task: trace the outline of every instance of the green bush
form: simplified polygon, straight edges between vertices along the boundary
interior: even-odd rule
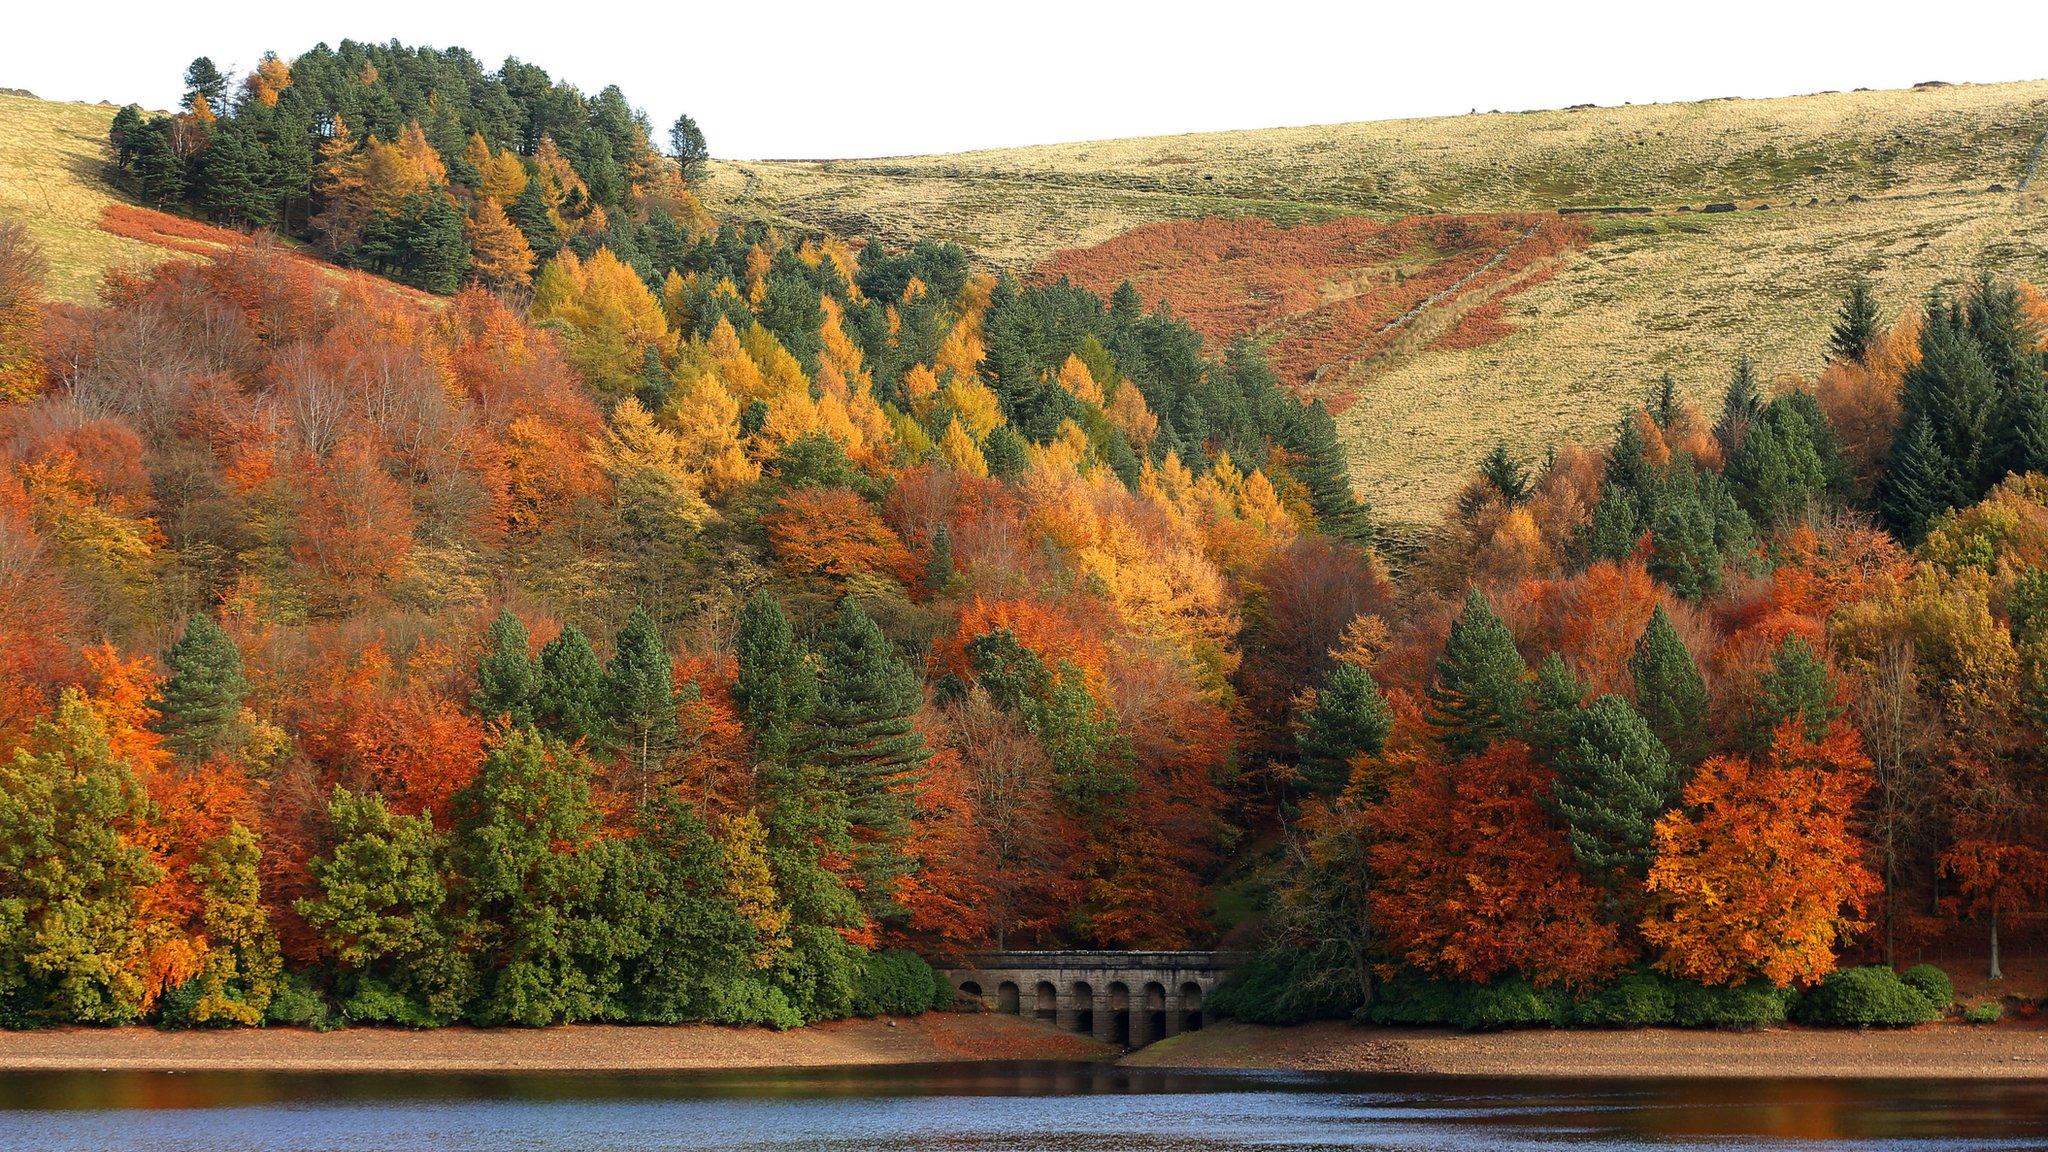
[[[333,1012],[327,999],[304,973],[286,973],[280,981],[267,1008],[265,1018],[266,1024],[303,1027],[323,1032],[342,1026],[342,1022]]]
[[[1995,1001],[1971,1006],[1963,1012],[1963,1019],[1969,1024],[1993,1024],[2004,1016],[2003,1004]]]
[[[1562,993],[1554,989],[1537,989],[1518,977],[1510,977],[1491,984],[1466,987],[1459,995],[1454,1024],[1464,1031],[1486,1031],[1559,1025],[1567,1019],[1566,1002]]]
[[[1347,958],[1317,950],[1274,950],[1261,953],[1246,965],[1232,972],[1205,1001],[1205,1013],[1260,1024],[1287,1025],[1322,1019],[1345,1019],[1355,1015],[1363,1000],[1356,976]]]
[[[437,1017],[412,996],[393,987],[378,977],[365,974],[343,983],[351,985],[341,1004],[341,1012],[346,1021],[355,1022],[392,1024],[410,1028],[430,1028],[444,1025],[450,1022]]]
[[[1681,1027],[1709,1027],[1754,1028],[1783,1023],[1787,1018],[1794,993],[1763,981],[1753,981],[1732,987],[1712,987],[1684,982],[1673,983],[1674,998],[1671,1022]]]
[[[1572,1009],[1572,1022],[1581,1026],[1615,1028],[1630,1028],[1669,1025],[1673,1020],[1677,996],[1672,980],[1650,971],[1631,971],[1623,974],[1609,984],[1580,1000]]]
[[[915,1015],[933,1008],[937,987],[945,982],[928,963],[914,953],[902,949],[868,953],[863,959],[856,980],[852,1009],[856,1016]]]
[[[1939,1010],[1945,1012],[1954,999],[1954,990],[1952,982],[1943,970],[1932,964],[1920,964],[1909,968],[1900,975],[1900,980],[1909,987],[1918,992]]]
[[[1378,986],[1368,1017],[1376,1024],[1422,1026],[1454,1024],[1458,1013],[1458,992],[1452,986],[1430,980],[1418,974],[1405,971]]]
[[[1806,1023],[1831,1026],[1892,1027],[1914,1025],[1939,1018],[1946,1004],[1938,1005],[1899,978],[1888,965],[1837,970],[1804,995],[1799,1006],[1799,1018]]]
[[[738,979],[716,982],[709,991],[707,1019],[712,1023],[727,1025],[761,1025],[780,1031],[804,1026],[805,1021],[783,990],[755,977],[743,977]]]

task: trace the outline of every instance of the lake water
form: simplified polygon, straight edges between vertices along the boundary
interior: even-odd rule
[[[1022,1064],[840,1071],[661,1075],[402,1075],[69,1073],[0,1075],[0,1149],[178,1152],[627,1152],[635,1150],[1066,1152],[1234,1152],[1251,1149],[1379,1149],[1421,1152],[1540,1149],[2048,1149],[2048,1083],[1918,1083],[1863,1081],[1540,1082],[1323,1077],[1285,1074],[1200,1074],[1062,1065]]]

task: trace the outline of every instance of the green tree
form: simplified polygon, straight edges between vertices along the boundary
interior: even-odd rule
[[[145,203],[158,208],[171,208],[184,202],[187,191],[187,174],[185,158],[178,151],[171,137],[174,121],[167,117],[158,117],[148,121],[142,128],[128,135],[132,150],[131,170],[135,176],[140,197]]]
[[[1867,279],[1860,277],[1851,284],[1831,330],[1828,359],[1844,363],[1863,363],[1880,331],[1881,318],[1872,287]]]
[[[526,239],[538,262],[545,262],[560,251],[562,240],[539,181],[530,179],[506,211],[507,216]]]
[[[895,914],[893,891],[898,880],[916,867],[902,846],[914,811],[912,791],[931,752],[911,722],[924,700],[916,675],[895,653],[877,624],[851,599],[840,610],[822,646],[818,704],[809,737],[809,752],[846,800],[846,817],[855,842],[853,861],[865,909],[872,915]]]
[[[180,1004],[183,1024],[260,1025],[279,984],[282,967],[278,944],[261,898],[259,871],[260,848],[256,836],[236,821],[224,835],[205,846],[190,872],[200,891],[201,925],[207,945],[200,972],[174,997]]]
[[[1960,485],[1956,503],[1970,502],[1999,478],[1990,474],[1995,467],[1987,447],[1999,394],[1999,381],[1970,328],[1962,308],[1937,295],[1929,300],[1920,335],[1921,360],[1905,372],[1901,387],[1902,426],[1910,431],[1915,423],[1924,423],[1934,449],[1947,463]],[[1903,459],[1914,448],[1910,434],[1896,439],[1886,472],[1922,467]]]
[[[1480,475],[1503,502],[1511,506],[1521,503],[1529,495],[1530,481],[1527,467],[1511,455],[1504,442],[1497,441],[1480,464]]]
[[[843,931],[867,925],[859,900],[840,875],[823,864],[827,855],[849,857],[856,847],[848,827],[844,797],[821,769],[811,764],[770,764],[760,772],[765,853],[774,889],[788,915],[787,946],[775,950],[769,975],[799,1019],[808,1022],[845,1016],[852,1008],[862,951],[847,941]]]
[[[0,1022],[15,1026],[38,1019],[103,1024],[131,1021],[140,1014],[147,992],[140,972],[142,943],[135,934],[138,892],[162,876],[134,835],[149,813],[148,797],[128,766],[113,757],[102,721],[78,691],[67,688],[51,717],[38,721],[26,746],[0,765]]]
[[[1709,698],[1703,676],[1662,604],[1657,606],[1636,644],[1628,666],[1636,693],[1636,707],[1654,734],[1681,764],[1696,764],[1707,754]]]
[[[1377,755],[1383,748],[1394,717],[1368,670],[1355,664],[1339,663],[1333,668],[1318,691],[1314,705],[1304,714],[1297,738],[1301,773],[1311,792],[1330,793],[1342,790],[1349,781],[1351,760],[1360,755]]]
[[[462,213],[438,186],[431,191],[407,196],[395,215],[374,217],[365,228],[361,243],[350,255],[351,262],[422,290],[445,295],[460,290],[469,266],[470,255]]]
[[[1623,890],[1627,881],[1645,878],[1652,858],[1652,831],[1657,820],[1676,803],[1681,782],[1668,753],[1641,715],[1622,698],[1604,694],[1573,717],[1565,741],[1553,759],[1556,775],[1550,807],[1563,823],[1575,859],[1586,876],[1613,895]]]
[[[605,731],[606,698],[604,672],[586,635],[570,624],[541,650],[535,713],[538,724],[545,732],[567,742],[596,741]]]
[[[451,905],[444,865],[449,846],[429,815],[395,816],[378,793],[357,794],[336,786],[326,808],[333,848],[308,863],[317,894],[296,900],[294,908],[318,936],[324,957],[334,966],[344,1015],[349,1019],[427,1028],[452,1023],[464,1016],[477,988],[469,922]]]
[[[1461,614],[1453,623],[1444,650],[1436,665],[1436,675],[1428,690],[1429,717],[1446,749],[1460,757],[1475,754],[1494,742],[1518,735],[1523,728],[1529,673],[1509,631],[1479,588],[1470,589]]]
[[[1535,670],[1531,696],[1530,744],[1548,755],[1554,755],[1568,739],[1571,722],[1583,706],[1587,689],[1558,652],[1554,651],[1546,654]]]
[[[572,750],[527,728],[508,732],[486,756],[475,781],[458,796],[454,854],[462,892],[485,962],[482,993],[472,1013],[479,1024],[534,1026],[615,1016],[618,1011],[592,973],[610,965],[614,944],[598,913],[604,875],[602,855],[594,850],[599,820],[590,802],[587,764]]]
[[[949,528],[942,522],[934,531],[925,568],[925,587],[928,594],[937,595],[945,591],[951,584],[955,576],[952,554],[952,544]]]
[[[1732,459],[1737,452],[1752,423],[1761,412],[1764,403],[1754,364],[1746,354],[1738,358],[1728,389],[1724,395],[1722,411],[1714,429],[1714,434],[1722,449],[1724,459]]]
[[[1882,520],[1909,545],[1917,545],[1940,516],[1964,501],[1962,481],[1953,462],[1941,451],[1934,438],[1931,423],[1923,416],[1909,419],[1895,442],[1875,493]]]
[[[219,117],[229,113],[226,77],[209,57],[201,56],[191,61],[183,75],[185,88],[181,107],[189,108],[195,98],[203,98],[212,111]]]
[[[693,118],[686,114],[677,116],[669,131],[670,154],[677,160],[681,176],[687,185],[697,182],[709,157],[705,137]]]
[[[1761,677],[1749,737],[1754,747],[1767,747],[1777,726],[1788,719],[1801,721],[1806,739],[1817,742],[1825,735],[1829,725],[1842,713],[1827,664],[1802,637],[1788,636],[1774,654],[1771,668]]]
[[[736,642],[738,670],[733,694],[743,720],[754,737],[757,755],[762,761],[778,763],[789,759],[803,726],[809,722],[818,705],[818,680],[802,646],[797,641],[791,621],[778,601],[764,591],[756,591],[739,613]]]
[[[184,630],[165,655],[168,672],[154,706],[159,714],[154,726],[174,751],[197,762],[229,747],[239,736],[239,717],[250,688],[236,643],[210,616],[200,612],[189,619]]]
[[[1827,489],[1829,479],[1805,415],[1795,407],[1773,401],[1752,421],[1735,454],[1728,459],[1724,474],[1738,503],[1757,522],[1766,525],[1803,515],[1814,508]]]
[[[999,425],[988,434],[982,446],[983,454],[991,475],[998,478],[1010,478],[1021,474],[1028,465],[1025,440],[1006,425]]]
[[[476,690],[472,697],[472,706],[480,714],[488,718],[508,717],[513,726],[534,724],[536,703],[541,689],[541,672],[530,653],[530,636],[524,624],[508,608],[501,611],[488,628],[485,636],[486,650],[478,665]]]
[[[275,223],[274,200],[266,182],[265,158],[260,147],[236,121],[223,121],[212,134],[205,149],[194,157],[188,193],[209,217],[234,225],[257,228]]]
[[[645,611],[637,606],[615,638],[614,655],[605,672],[606,730],[610,744],[625,756],[631,769],[643,783],[643,801],[646,797],[646,783],[657,777],[680,739],[677,708],[683,697],[674,688],[672,659],[655,623]]]
[[[1349,454],[1338,437],[1334,421],[1318,398],[1302,409],[1290,425],[1289,448],[1300,456],[1293,470],[1307,490],[1309,503],[1324,534],[1368,546],[1376,538],[1370,508],[1358,498],[1352,487],[1348,468]]]

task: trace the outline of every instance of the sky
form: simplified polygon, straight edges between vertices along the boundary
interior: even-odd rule
[[[179,99],[183,66],[200,54],[239,75],[272,49],[287,60],[317,43],[350,39],[466,47],[490,65],[514,55],[590,92],[615,82],[652,119],[658,140],[681,111],[700,123],[714,156],[741,159],[891,156],[1052,142],[1459,113],[1909,86],[1920,81],[1985,82],[2048,77],[2048,4],[2038,0],[1983,0],[1967,5],[1797,0],[1634,0],[1630,3],[1244,0],[1231,4],[1048,0],[842,0],[836,3],[739,2],[451,3],[440,0],[355,0],[339,5],[231,0],[168,8],[159,2],[22,0],[0,33],[0,85],[51,98],[169,107]]]

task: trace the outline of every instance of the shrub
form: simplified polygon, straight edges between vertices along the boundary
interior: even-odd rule
[[[1458,1010],[1458,994],[1454,988],[1410,972],[1403,972],[1380,985],[1368,1015],[1377,1024],[1423,1026],[1454,1024]]]
[[[710,990],[707,1018],[711,1023],[727,1025],[761,1025],[781,1031],[803,1026],[805,1021],[783,990],[751,976],[738,979],[718,982]]]
[[[365,974],[353,980],[353,989],[342,999],[341,1012],[346,1021],[391,1024],[412,1028],[430,1028],[444,1025],[449,1022],[434,1015],[415,998],[393,987],[380,978]]]
[[[281,980],[267,1008],[265,1018],[266,1024],[303,1027],[322,1032],[341,1027],[343,1022],[335,1015],[325,996],[304,973],[287,973]]]
[[[1671,1021],[1683,1027],[1755,1028],[1785,1022],[1794,995],[1791,991],[1760,980],[1730,987],[1712,987],[1678,981],[1672,985],[1674,997]]]
[[[1969,1024],[1993,1024],[2004,1016],[2003,1006],[1999,1002],[1993,1001],[1982,1004],[1970,1006],[1963,1012],[1963,1019]]]
[[[863,959],[856,980],[852,1009],[856,1016],[915,1015],[933,1008],[938,987],[946,983],[928,963],[914,953],[902,949],[868,953]],[[951,998],[950,985],[946,985],[948,1003]]]
[[[1470,986],[1460,992],[1454,1023],[1464,1031],[1485,1031],[1558,1025],[1567,1019],[1566,1004],[1563,994],[1557,990],[1535,988],[1519,977],[1511,977],[1488,985]]]
[[[1900,975],[1900,980],[1909,987],[1918,992],[1940,1011],[1945,1011],[1954,999],[1954,989],[1951,981],[1943,970],[1932,964],[1921,964],[1909,968]]]
[[[1232,972],[1205,1001],[1205,1012],[1251,1023],[1285,1025],[1320,1019],[1344,1019],[1355,1014],[1363,1002],[1354,970],[1343,957],[1320,950],[1275,950],[1261,953],[1248,964]]]
[[[1937,1006],[1887,967],[1882,965],[1837,970],[1801,998],[1799,1017],[1805,1023],[1832,1026],[1906,1026],[1938,1019],[1944,1006]]]
[[[1632,971],[1623,974],[1609,984],[1579,1001],[1573,1008],[1572,1021],[1583,1026],[1625,1028],[1664,1025],[1672,1023],[1677,996],[1672,981],[1654,972]]]

